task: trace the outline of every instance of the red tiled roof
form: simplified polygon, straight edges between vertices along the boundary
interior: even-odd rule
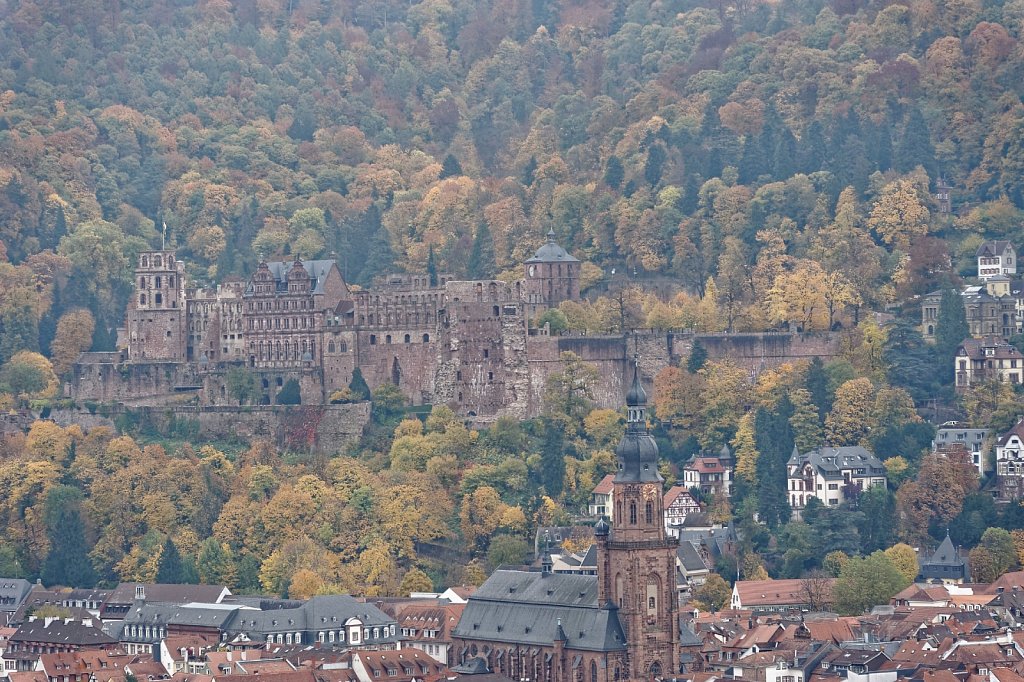
[[[716,458],[696,458],[693,463],[687,466],[686,469],[694,470],[700,473],[720,473],[724,471],[720,461]]]
[[[613,490],[613,484],[614,474],[607,474],[597,485],[593,490],[593,494],[600,494],[605,495],[610,494]]]

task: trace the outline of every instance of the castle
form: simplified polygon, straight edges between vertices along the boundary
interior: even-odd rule
[[[303,404],[323,404],[349,384],[357,367],[372,391],[388,382],[397,386],[412,405],[447,404],[460,414],[483,424],[503,415],[524,419],[541,413],[546,377],[563,369],[562,353],[569,350],[597,368],[599,378],[593,392],[596,405],[615,408],[629,380],[632,352],[641,352],[643,375],[650,380],[661,368],[688,357],[694,334],[642,330],[607,336],[553,335],[531,324],[540,314],[564,301],[580,300],[580,262],[559,245],[550,231],[547,240],[523,266],[523,279],[510,283],[497,280],[459,281],[447,275],[389,275],[365,291],[349,287],[334,260],[262,262],[247,282],[232,278],[211,289],[190,287],[173,250],[148,251],[138,255],[133,292],[115,353],[84,353],[75,366],[67,391],[75,399],[143,405],[161,404],[181,395],[198,395],[203,406],[237,405],[225,382],[232,367],[246,367],[257,379],[258,403],[274,404],[284,383],[297,380]],[[789,360],[836,355],[836,339],[782,334],[702,336],[710,357],[728,357],[750,367],[751,372]]]

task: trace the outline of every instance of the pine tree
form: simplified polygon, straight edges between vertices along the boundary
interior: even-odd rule
[[[822,361],[819,357],[814,357],[810,364],[805,379],[805,386],[810,394],[812,404],[818,409],[819,421],[823,424],[826,416],[831,411],[832,403],[831,397],[828,387],[828,377]]]
[[[467,266],[469,278],[474,280],[491,279],[496,275],[496,266],[493,240],[489,229],[486,223],[481,223],[477,228]]]
[[[706,348],[699,339],[694,339],[690,354],[687,363],[687,371],[691,374],[696,374],[699,370],[703,368],[706,363],[708,357]]]
[[[802,172],[808,174],[823,169],[826,147],[826,143],[822,125],[816,119],[805,130],[798,148],[798,166]]]
[[[357,282],[365,286],[370,284],[375,276],[386,273],[394,264],[394,254],[392,249],[388,232],[386,228],[379,224],[379,213],[377,213],[378,223],[376,231],[372,233],[370,246],[366,254],[364,264],[359,276]]]
[[[180,584],[185,583],[184,569],[181,554],[169,536],[165,541],[160,556],[156,578],[156,582],[162,584]]]
[[[72,587],[93,588],[98,580],[89,558],[85,537],[85,530],[79,510],[76,505],[64,505],[56,514],[53,523],[49,524],[48,535],[50,543],[50,550],[42,567],[41,578],[47,586],[58,585]]]
[[[371,392],[363,376],[359,367],[355,367],[352,373],[352,378],[348,386],[354,398],[358,400],[371,400]]]
[[[535,173],[538,166],[536,157],[531,155],[531,156],[527,164],[523,169],[520,180],[524,187],[531,187],[535,178]]]
[[[753,135],[747,135],[744,141],[738,168],[739,176],[738,181],[742,184],[750,184],[756,181],[759,176],[764,173],[765,169],[763,150],[759,140],[755,139]]]
[[[944,383],[948,383],[953,379],[954,371],[954,359],[957,349],[964,340],[970,337],[970,328],[967,321],[962,297],[955,289],[947,288],[942,293],[935,331],[935,344],[940,373],[943,378]]]
[[[463,175],[463,172],[460,163],[454,155],[449,153],[444,159],[442,163],[442,168],[438,179],[444,179],[450,177]]]
[[[777,137],[774,151],[772,175],[777,180],[784,180],[789,178],[797,172],[797,144],[796,139],[788,127],[783,126]]]
[[[788,521],[791,509],[789,505],[787,489],[787,463],[793,451],[794,442],[790,420],[793,416],[794,408],[788,397],[784,396],[779,401],[775,411],[769,412],[761,408],[755,416],[755,428],[757,449],[760,454],[757,461],[758,497],[760,519],[770,527],[776,527]]]
[[[621,161],[617,156],[613,155],[608,158],[603,179],[604,183],[609,187],[613,189],[619,189],[624,178],[624,169]]]
[[[429,285],[435,288],[438,284],[438,276],[436,259],[433,245],[429,246],[427,265],[427,272],[429,279]]]
[[[909,112],[903,134],[897,147],[895,167],[902,172],[908,172],[920,165],[932,176],[935,165],[934,147],[931,142],[928,126],[919,107],[915,106]]]
[[[660,143],[656,143],[649,148],[644,169],[644,177],[648,184],[655,186],[660,182],[662,177],[664,164],[666,160],[666,153],[664,147]]]
[[[554,499],[560,496],[563,490],[565,474],[564,433],[564,424],[559,420],[551,418],[544,418],[544,425],[543,444],[541,454],[541,469],[542,483],[547,494]]]

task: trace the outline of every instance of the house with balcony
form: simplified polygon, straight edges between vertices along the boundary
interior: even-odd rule
[[[862,492],[876,485],[884,486],[887,482],[886,468],[878,458],[861,446],[829,447],[825,446],[802,454],[795,447],[787,465],[788,476],[787,487],[790,506],[797,513],[805,507],[812,498],[816,498],[828,506],[837,506],[846,503],[855,503]]]
[[[955,359],[955,386],[958,391],[962,391],[980,382],[989,381],[998,381],[1003,383],[1020,384],[1024,373],[1024,357],[1016,347],[1004,341],[1001,337],[989,335],[977,339],[973,338],[964,340],[957,351]]]

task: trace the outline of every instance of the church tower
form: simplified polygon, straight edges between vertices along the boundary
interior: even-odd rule
[[[625,630],[629,657],[627,678],[636,680],[672,677],[679,672],[679,639],[678,600],[675,581],[675,564],[678,541],[667,534],[664,521],[663,494],[663,479],[658,472],[658,447],[647,428],[646,415],[647,396],[640,379],[638,364],[634,362],[632,385],[627,395],[627,429],[617,448],[618,470],[613,481],[613,514],[610,525],[602,520],[595,528],[598,548],[598,601],[618,608],[619,620]]]

